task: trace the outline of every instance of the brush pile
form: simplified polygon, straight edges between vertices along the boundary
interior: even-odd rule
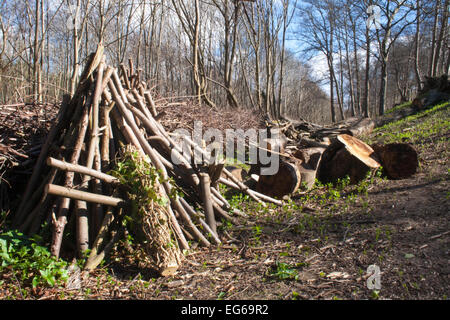
[[[102,45],[91,55],[83,72],[77,89],[73,97],[65,96],[58,113],[56,122],[49,132],[37,160],[18,209],[13,218],[13,226],[28,234],[38,234],[46,223],[52,227],[51,253],[57,257],[74,249],[79,256],[89,252],[85,268],[91,270],[97,266],[121,236],[122,223],[125,216],[137,217],[135,222],[145,239],[148,254],[152,257],[160,275],[172,275],[178,268],[182,259],[182,251],[190,248],[189,240],[204,246],[219,244],[223,241],[217,231],[217,223],[224,219],[236,224],[245,214],[232,208],[219,191],[219,184],[223,184],[247,194],[253,199],[265,205],[267,201],[280,205],[281,201],[256,192],[245,185],[226,169],[223,162],[186,136],[183,141],[190,144],[192,154],[195,150],[202,155],[201,164],[191,163],[182,147],[160,122],[157,107],[145,82],[140,80],[140,72],[135,72],[131,60],[129,66],[122,65],[117,69],[105,64]],[[130,163],[141,164],[126,173],[122,172]],[[146,201],[142,201],[144,190],[148,196]]]
[[[31,175],[33,168],[33,164],[39,155],[41,146],[50,128],[50,122],[56,118],[58,106],[54,104],[35,104],[15,103],[17,104],[0,105],[0,211],[7,212],[14,207],[17,200],[15,194],[11,192],[13,186],[16,187],[23,184],[27,176]]]

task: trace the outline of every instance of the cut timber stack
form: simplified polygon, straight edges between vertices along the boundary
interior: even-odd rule
[[[44,144],[12,224],[27,234],[38,234],[46,221],[53,227],[51,251],[55,257],[72,251],[64,248],[75,248],[79,256],[90,251],[85,268],[92,271],[122,235],[122,219],[134,211],[129,183],[111,175],[128,154],[126,150],[132,147],[132,153],[156,170],[159,177],[152,184],[158,198],[145,204],[138,225],[150,246],[148,251],[155,263],[161,275],[171,275],[177,270],[182,259],[181,251],[190,248],[188,241],[193,240],[204,246],[221,243],[223,239],[217,232],[217,219],[239,223],[238,218],[247,216],[232,208],[219,191],[218,184],[222,184],[248,194],[254,200],[262,203],[269,202],[282,206],[282,202],[249,188],[240,181],[220,163],[214,163],[210,154],[187,137],[183,140],[191,145],[191,157],[183,153],[184,149],[173,140],[171,135],[158,121],[157,107],[145,82],[141,81],[139,72],[135,72],[131,59],[128,66],[122,65],[117,69],[106,65],[103,56],[103,47],[99,46],[96,52],[91,55],[83,72],[77,89],[73,97],[65,96],[54,125],[51,129]],[[201,165],[190,163],[194,149],[204,155]]]
[[[322,126],[302,120],[298,121],[284,119],[274,122],[267,122],[267,127],[280,133],[280,144],[286,141],[280,154],[280,171],[270,176],[259,176],[256,190],[268,195],[280,198],[295,192],[300,184],[308,189],[313,187],[316,179],[323,183],[334,183],[349,176],[351,184],[355,184],[364,179],[369,171],[374,170],[382,166],[384,175],[390,179],[401,179],[408,178],[416,172],[418,166],[417,153],[411,145],[402,143],[390,145],[376,145],[370,146],[357,138],[362,136],[370,134],[377,124],[371,118],[358,118],[354,117],[328,126]],[[252,166],[249,174],[258,174],[262,164],[257,164]]]

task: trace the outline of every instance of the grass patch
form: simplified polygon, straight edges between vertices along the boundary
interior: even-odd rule
[[[393,113],[405,108],[410,107],[412,106],[412,102],[411,101],[407,101],[409,102],[406,102],[402,104],[398,105],[391,109],[385,112],[385,114],[388,114]]]
[[[368,143],[376,142],[373,140],[381,140],[385,143],[407,142],[415,144],[421,144],[433,137],[437,139],[447,140],[446,134],[448,134],[450,126],[450,102],[445,102],[435,106],[432,108],[385,125],[374,130],[373,138],[369,139]]]

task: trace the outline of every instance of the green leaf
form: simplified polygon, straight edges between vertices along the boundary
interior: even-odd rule
[[[33,276],[32,283],[32,287],[35,288],[36,288],[39,283],[39,280],[37,276],[35,276],[34,278]]]

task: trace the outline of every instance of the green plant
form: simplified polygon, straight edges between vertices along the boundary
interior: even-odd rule
[[[273,268],[269,271],[268,275],[272,277],[278,278],[280,280],[298,280],[299,274],[298,276],[298,271],[295,266],[294,268],[288,264],[280,262],[276,262],[275,268]]]
[[[217,301],[218,300],[223,300],[225,298],[226,294],[226,292],[220,292],[218,295]]]
[[[379,239],[381,234],[381,230],[378,226],[375,231],[376,235],[375,233],[375,240],[378,242]]]
[[[390,109],[385,112],[385,114],[388,114],[393,113],[404,108],[411,107],[412,103],[413,102],[409,101],[407,102],[406,102],[394,107],[395,108]]]
[[[250,201],[250,197],[241,193],[239,193],[232,196],[231,200],[229,200],[229,205],[230,203],[231,208],[236,209],[241,209],[243,203],[248,202]],[[259,210],[259,207],[258,208]]]
[[[152,166],[150,161],[140,156],[138,151],[126,150],[121,160],[117,162],[116,168],[109,173],[119,179],[122,184],[127,186],[129,195],[135,207],[140,207],[149,202],[155,202],[162,206],[166,206],[170,199],[161,196],[159,190],[154,186],[157,182],[161,184],[168,181],[174,182],[171,178],[164,179],[163,174],[153,166]],[[172,194],[167,195],[172,198],[177,195],[181,196],[178,192],[177,188],[172,188]],[[143,181],[143,177],[146,177],[145,181]]]
[[[0,273],[10,271],[23,282],[31,281],[32,288],[39,286],[54,286],[63,283],[68,279],[67,262],[54,258],[46,247],[38,245],[36,238],[29,238],[17,231],[10,231],[0,234],[0,259],[1,257]]]
[[[408,141],[414,143],[421,144],[432,136],[443,134],[444,136],[450,125],[450,121],[448,120],[449,108],[449,102],[445,102],[436,105],[429,109],[418,113],[387,124],[374,130],[374,133],[377,138],[382,140],[386,143]]]
[[[371,298],[375,300],[378,300],[380,297],[380,291],[376,290],[373,290],[371,293]]]

